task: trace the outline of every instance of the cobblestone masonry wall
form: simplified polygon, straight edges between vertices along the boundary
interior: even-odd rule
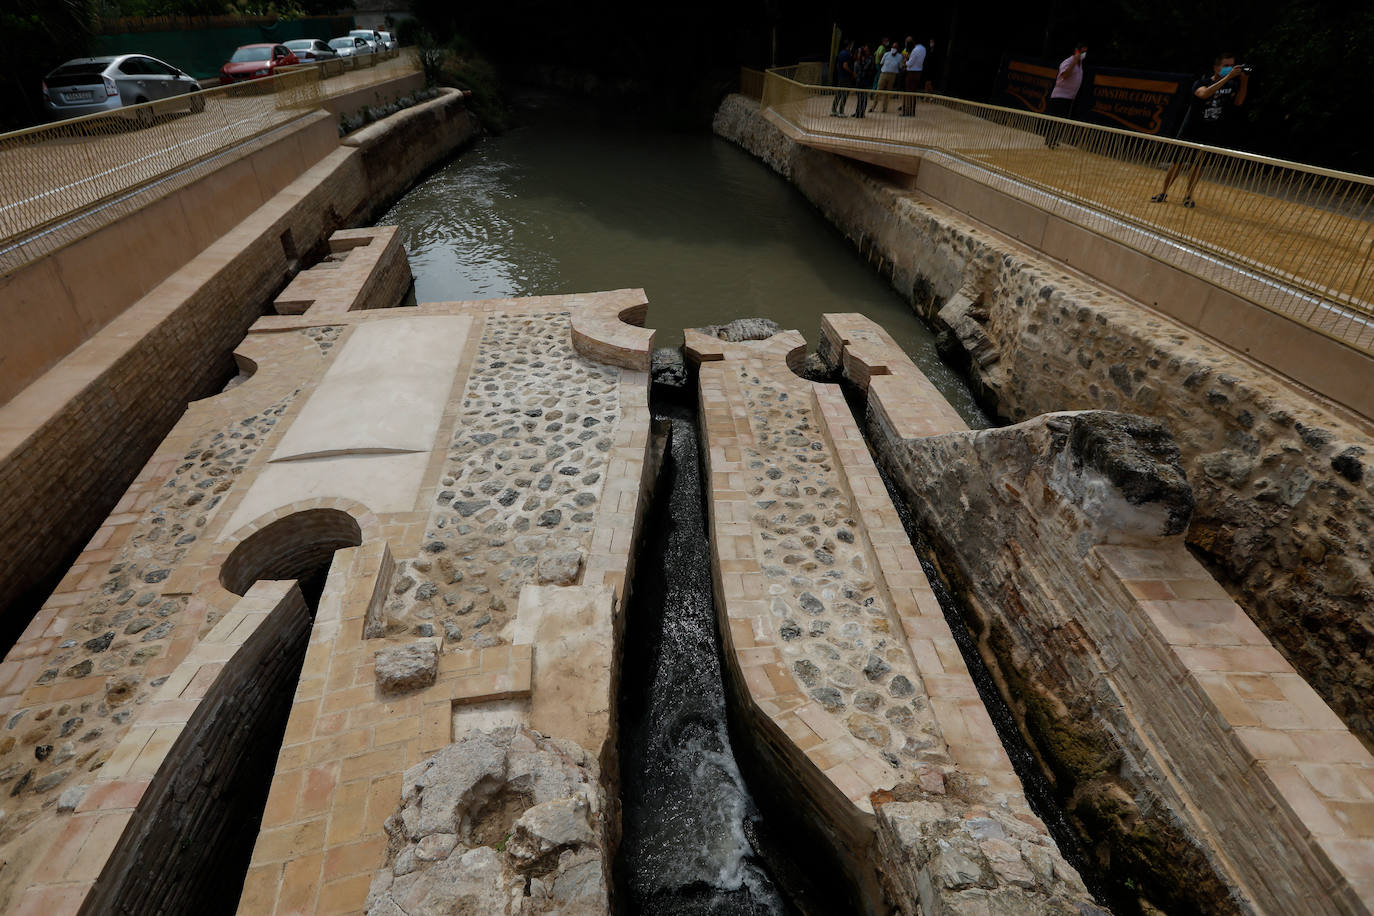
[[[1043,825],[1033,816],[838,387],[808,383],[792,373],[786,360],[805,346],[795,331],[765,341],[728,344],[688,330],[687,349],[699,361],[717,595],[729,688],[746,719],[753,753],[789,793],[802,816],[831,840],[872,912],[881,912],[883,893],[906,914],[952,912],[978,907],[1005,913],[1095,913],[1077,874],[1063,861]]]
[[[244,784],[257,776],[265,761],[275,759],[277,735],[271,729],[289,709],[311,625],[311,615],[299,590],[294,588],[219,673],[212,688],[168,753],[168,766],[160,768],[84,905],[88,913],[194,912],[208,900],[231,891],[233,881],[221,856],[224,844],[239,840],[254,825],[236,810],[255,787]],[[196,838],[188,850],[182,847],[185,837]]]
[[[277,424],[300,390],[269,369],[252,385],[232,384],[233,395],[199,402],[146,467],[0,666],[0,709],[5,717],[0,736],[0,790],[6,794],[0,826],[0,856],[10,864],[0,875],[0,886],[20,872],[35,844],[29,830],[63,791],[101,769],[129,728],[138,708],[158,689],[190,649],[217,621],[220,613],[193,597],[163,594],[165,583],[206,529],[256,453],[272,438]],[[326,326],[275,336],[253,350],[265,362],[306,358],[320,364],[340,329]],[[0,904],[13,888],[0,889]],[[266,390],[276,382],[285,392]]]
[[[763,119],[753,101],[731,95],[717,112],[715,131],[753,152],[794,183],[880,268],[924,316],[951,328],[977,380],[995,400],[998,412],[1013,420],[1065,409],[1111,409],[1157,417],[1172,430],[1198,504],[1187,538],[1232,595],[1367,746],[1374,746],[1374,577],[1370,566],[1374,552],[1374,438],[1367,427],[1168,319],[1060,270],[1057,266],[841,159],[795,145]]]
[[[467,640],[478,648],[503,644],[502,631],[511,619],[524,584],[569,585],[578,579],[589,555],[610,452],[614,444],[619,407],[620,369],[587,361],[572,349],[569,312],[540,315],[494,314],[487,319],[429,518],[423,554],[405,562],[387,606],[389,631],[443,636],[452,645]]]
[[[1366,913],[1374,869],[1374,831],[1367,817],[1374,760],[1180,544],[1193,502],[1174,444],[1158,422],[1107,412],[1050,415],[1005,429],[970,432],[888,336],[862,315],[823,316],[829,361],[868,389],[868,425],[875,444],[966,596],[985,652],[1093,849],[1108,850],[1109,873],[1166,911]]]

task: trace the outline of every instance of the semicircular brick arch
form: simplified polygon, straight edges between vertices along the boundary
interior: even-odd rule
[[[361,546],[363,533],[353,514],[334,507],[316,507],[297,511],[269,522],[240,541],[219,567],[219,583],[233,594],[243,596],[257,580],[281,580],[296,579],[328,562],[336,550]]]

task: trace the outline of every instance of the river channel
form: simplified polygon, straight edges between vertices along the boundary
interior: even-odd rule
[[[822,313],[860,311],[883,325],[973,426],[987,425],[962,379],[938,360],[932,336],[907,304],[797,190],[750,155],[707,131],[671,131],[551,96],[525,96],[519,107],[519,126],[500,136],[485,138],[430,175],[406,195],[378,222],[400,225],[420,302],[571,293],[632,287],[644,287],[650,303],[648,325],[657,328],[656,346],[678,346],[682,329],[744,317],[765,317],[801,331],[814,348]]]

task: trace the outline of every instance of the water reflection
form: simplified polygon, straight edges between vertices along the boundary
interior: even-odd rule
[[[681,328],[760,315],[801,331],[814,347],[821,313],[858,310],[881,323],[973,425],[986,425],[963,381],[938,360],[932,336],[903,301],[793,187],[747,153],[709,134],[664,131],[631,121],[608,122],[591,110],[548,96],[524,99],[519,127],[502,136],[484,139],[410,191],[380,222],[399,224],[410,256],[420,302],[577,292],[628,287],[644,287],[650,299],[650,323],[659,329],[658,345],[679,345]]]

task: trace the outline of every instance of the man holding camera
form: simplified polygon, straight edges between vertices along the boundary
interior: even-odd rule
[[[1236,110],[1244,103],[1248,88],[1249,66],[1236,66],[1234,54],[1227,52],[1214,59],[1213,72],[1198,79],[1193,85],[1194,99],[1180,132],[1180,138],[1208,146],[1228,146],[1233,135],[1237,117]],[[1189,149],[1186,154],[1177,157],[1167,172],[1161,192],[1150,199],[1157,203],[1165,202],[1169,188],[1185,166],[1191,164],[1183,206],[1191,209],[1194,205],[1192,194],[1200,173],[1202,157],[1198,150]]]

